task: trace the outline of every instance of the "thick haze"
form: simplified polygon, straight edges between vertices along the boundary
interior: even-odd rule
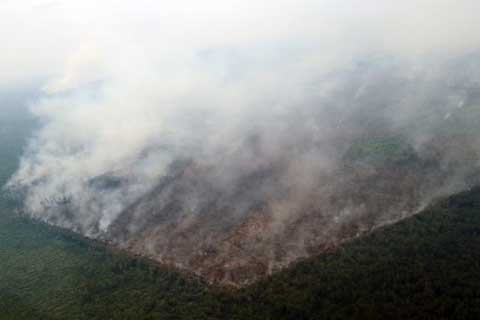
[[[383,1],[364,0],[186,1],[52,1],[2,0],[0,4],[0,38],[2,45],[0,56],[0,88],[7,93],[33,87],[43,93],[29,107],[41,124],[41,128],[35,132],[23,156],[20,168],[8,186],[25,194],[26,210],[34,216],[93,236],[106,231],[125,208],[150,191],[168,171],[175,160],[194,160],[200,167],[213,168],[207,175],[210,182],[226,189],[248,173],[267,167],[281,167],[280,185],[289,185],[296,189],[288,203],[278,205],[277,216],[288,215],[322,176],[338,170],[338,164],[351,145],[376,118],[389,131],[403,135],[420,154],[459,109],[480,107],[474,92],[480,85],[480,24],[478,17],[480,2],[475,0],[429,0]],[[459,155],[458,150],[445,148],[439,161],[469,165],[452,171],[447,184],[438,187],[460,189],[467,184],[464,180],[478,165],[479,136],[468,117],[459,121],[459,126],[468,129],[462,137],[470,156]],[[121,187],[99,189],[95,179],[103,176],[114,177]],[[74,210],[66,213],[53,207],[68,202]],[[258,192],[273,194],[278,186],[274,185]],[[443,191],[431,190],[432,195]]]

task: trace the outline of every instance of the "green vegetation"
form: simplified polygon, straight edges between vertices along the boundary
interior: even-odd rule
[[[0,201],[0,319],[275,319],[480,319],[480,187],[441,201],[415,216],[344,245],[336,251],[302,261],[288,269],[250,287],[237,291],[223,290],[207,286],[197,279],[170,269],[156,266],[147,261],[109,250],[101,245],[61,230],[14,215],[11,202]],[[20,132],[15,137],[0,139],[2,152],[0,177],[2,184],[14,170],[23,144],[27,126],[10,125]],[[401,144],[390,141],[363,142],[358,148],[360,154],[382,153],[397,158]]]
[[[289,269],[244,290],[228,292],[206,286],[198,280],[120,253],[113,253],[99,245],[47,226],[30,222],[7,214],[1,214],[0,232],[0,319],[353,319],[429,319],[449,318],[468,319],[480,317],[480,188],[442,201],[418,215],[345,245],[339,250],[300,262]]]
[[[244,298],[260,302],[259,309],[268,310],[268,316],[273,319],[386,319],[475,319],[480,317],[480,187],[442,201],[414,217],[377,231],[370,235],[347,244],[337,251],[301,262],[294,267],[244,291]]]
[[[138,259],[133,259],[121,253],[113,254],[102,247],[42,224],[35,224],[18,218],[2,216],[0,223],[0,308],[0,319],[121,319],[158,318],[167,315],[175,315],[179,318],[187,318],[193,314],[198,315],[198,319],[209,319],[208,314],[213,307],[205,308],[206,303],[214,302],[205,287],[197,280],[188,278],[165,268],[159,268]]]

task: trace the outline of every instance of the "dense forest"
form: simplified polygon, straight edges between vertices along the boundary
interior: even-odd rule
[[[331,252],[299,262],[290,268],[252,286],[239,290],[230,290],[211,287],[191,276],[116,252],[63,231],[8,214],[8,208],[2,207],[0,241],[0,319],[353,319],[439,319],[443,318],[470,319],[480,317],[480,187],[440,201],[417,215],[394,225],[382,228],[365,237],[354,240]]]
[[[480,187],[451,197],[440,200],[420,213],[397,224],[378,229],[369,235],[355,239],[334,250],[297,263],[286,270],[251,286],[237,290],[209,286],[197,278],[109,248],[66,231],[24,218],[15,213],[16,204],[4,196],[0,202],[0,319],[238,319],[439,319],[443,318],[470,319],[480,318]],[[34,123],[12,111],[10,119],[0,122],[3,133],[0,137],[2,152],[0,171],[0,184],[4,183],[15,169],[26,137]]]
[[[0,320],[337,320],[364,319],[395,320],[480,319],[480,22],[480,0],[415,0],[393,1],[365,0],[270,0],[192,1],[0,0],[0,237]]]

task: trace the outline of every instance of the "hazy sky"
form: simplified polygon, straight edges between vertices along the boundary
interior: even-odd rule
[[[156,74],[172,72],[167,68],[183,68],[181,72],[189,72],[190,65],[203,50],[228,50],[244,52],[259,63],[275,63],[268,54],[277,57],[277,62],[293,63],[289,58],[300,58],[294,55],[308,55],[313,66],[317,61],[340,56],[342,60],[361,51],[400,54],[410,57],[427,54],[440,55],[478,47],[480,38],[477,16],[480,8],[480,2],[473,0],[417,0],[395,1],[360,0],[236,1],[146,1],[105,0],[100,2],[89,0],[80,1],[2,0],[0,4],[0,37],[2,44],[0,85],[11,87],[37,79],[49,82],[56,91],[81,82],[114,75],[118,64],[138,65],[138,69],[145,68]],[[291,55],[282,56],[277,50],[292,50]]]

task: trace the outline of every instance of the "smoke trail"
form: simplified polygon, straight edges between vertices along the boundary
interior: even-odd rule
[[[126,1],[102,3],[65,1],[46,6],[5,3],[0,14],[7,25],[12,27],[25,18],[30,22],[15,40],[5,33],[0,35],[9,44],[0,62],[7,72],[0,77],[0,84],[21,86],[32,78],[41,83],[44,94],[30,107],[42,125],[31,140],[20,165],[7,187],[23,194],[26,211],[34,217],[190,269],[222,281],[240,282],[252,280],[232,278],[242,268],[252,269],[244,274],[265,274],[300,257],[414,213],[434,197],[468,187],[478,182],[479,157],[480,37],[475,15],[480,6],[477,1],[405,1],[401,4],[366,1],[268,1],[258,5],[247,1],[171,2],[158,3],[144,0],[134,5]],[[222,275],[211,275],[212,270],[221,270]],[[21,50],[27,46],[38,50]]]

